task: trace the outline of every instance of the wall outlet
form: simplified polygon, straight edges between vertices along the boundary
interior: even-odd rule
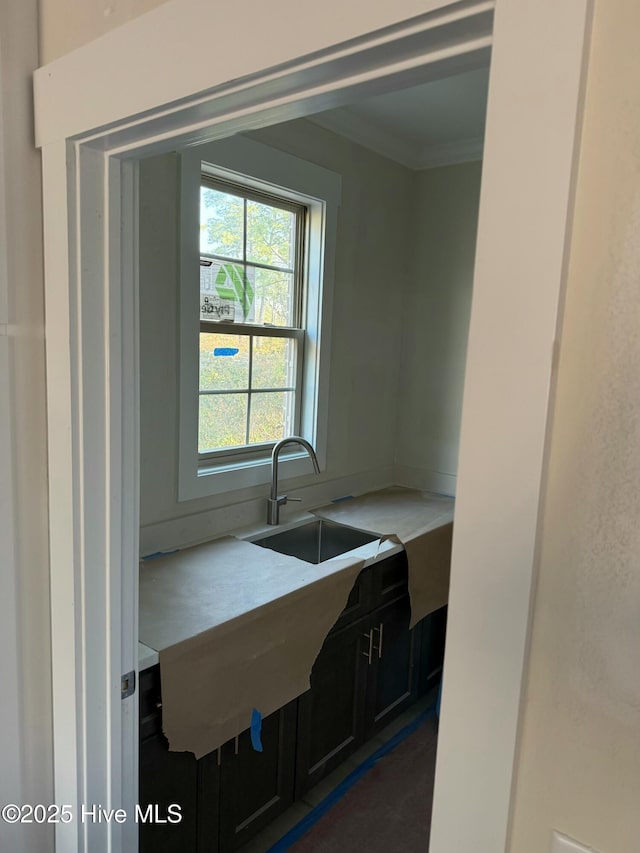
[[[598,853],[594,848],[587,847],[568,837],[556,831],[553,832],[550,853]]]

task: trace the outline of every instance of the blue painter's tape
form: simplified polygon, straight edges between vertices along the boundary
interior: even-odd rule
[[[263,749],[261,738],[262,720],[262,714],[254,708],[252,712],[250,730],[251,741],[254,750],[262,753]]]
[[[428,709],[406,726],[353,771],[329,794],[319,803],[297,824],[269,849],[267,853],[283,853],[288,850],[338,802],[355,784],[373,768],[378,761],[390,752],[421,726],[425,721],[436,715],[433,707]]]
[[[152,553],[143,557],[142,560],[147,561],[153,559],[175,553],[180,549],[174,549],[169,551],[160,551]]]
[[[227,347],[216,347],[213,351],[213,356],[234,356],[239,352],[239,348]]]
[[[333,503],[337,503],[353,499],[353,496],[349,495],[341,497],[332,500],[331,502]]]

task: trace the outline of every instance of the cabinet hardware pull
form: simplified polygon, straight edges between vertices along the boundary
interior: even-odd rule
[[[158,710],[162,708],[162,702],[161,700],[157,700],[155,704],[156,708]]]
[[[216,750],[217,754],[217,765],[220,766],[221,766],[221,748],[219,748]]]
[[[370,629],[368,633],[362,635],[366,640],[367,638],[369,642],[368,651],[366,652],[361,653],[368,658],[368,663],[370,666],[372,662],[373,644],[373,629]]]
[[[379,631],[378,659],[382,659],[383,650],[383,623],[381,622],[378,629]]]
[[[234,742],[234,754],[238,756],[239,750],[239,736],[236,736]]]

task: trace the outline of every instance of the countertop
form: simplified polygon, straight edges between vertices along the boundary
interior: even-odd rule
[[[178,641],[200,631],[238,622],[251,614],[297,592],[358,560],[366,566],[404,550],[399,541],[377,540],[315,566],[249,543],[269,533],[280,532],[316,519],[316,515],[304,511],[277,528],[265,524],[231,532],[233,537],[245,541],[247,547],[233,551],[241,555],[230,578],[228,536],[140,563],[141,639],[158,636],[157,624],[163,620],[174,621],[174,614],[180,614],[180,624],[174,624],[173,629]],[[319,508],[318,515],[332,516],[344,524],[364,529],[363,514],[375,509],[375,521],[379,529],[392,533],[406,525],[410,515],[410,525],[429,530],[450,523],[453,517],[453,499],[418,491],[394,487]],[[159,662],[158,650],[139,642],[139,667],[141,671]],[[181,580],[170,590],[165,583],[174,577]],[[199,596],[196,591],[201,588],[206,577],[207,593]],[[148,626],[156,619],[155,632]]]

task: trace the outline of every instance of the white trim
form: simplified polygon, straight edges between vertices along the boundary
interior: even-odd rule
[[[427,146],[421,150],[416,158],[414,168],[420,170],[482,160],[484,137],[474,137],[440,145]]]
[[[499,0],[496,9],[471,314],[463,401],[446,651],[430,846],[431,853],[458,851],[503,851],[508,849],[509,822],[538,535],[538,518],[558,310],[566,271],[590,22],[590,0],[566,0],[560,6],[553,0]]]
[[[175,0],[36,73],[38,139],[43,143],[51,537],[53,672],[56,801],[133,806],[117,777],[124,736],[115,719],[113,674],[118,653],[133,654],[131,601],[135,601],[137,552],[132,522],[124,516],[136,491],[135,328],[122,320],[134,286],[108,274],[122,267],[112,242],[124,210],[132,210],[132,188],[121,175],[119,194],[110,186],[113,158],[132,159],[340,105],[358,94],[371,95],[424,80],[425,67],[442,73],[487,54],[491,3],[429,1],[424,16],[425,0],[399,0],[394,4],[365,4],[308,6],[309,19],[293,41],[278,28],[281,20],[295,20],[300,8],[291,0],[255,7],[256,51],[238,51],[232,39],[210,52],[204,42],[219,24],[220,9],[203,0]],[[529,604],[551,361],[550,354],[561,282],[588,6],[588,1],[500,0],[492,62],[476,275],[464,401],[445,685],[431,853],[470,849],[482,853],[504,849]],[[115,853],[124,849],[122,839],[104,824],[87,829],[70,824],[56,826],[56,848],[67,853],[99,849]],[[513,205],[514,180],[522,163],[538,165],[528,182],[537,203]],[[554,74],[560,78],[556,87],[544,86],[544,121],[518,101],[519,90],[534,91]],[[496,335],[496,296],[506,296],[511,312]],[[247,10],[236,3],[225,10],[225,26],[240,20]],[[519,510],[514,530],[504,521],[505,505]],[[446,31],[446,46],[439,39],[439,25],[454,18],[460,22]],[[488,725],[469,747],[465,740],[480,722]],[[122,313],[113,310],[113,287],[122,292]],[[529,325],[506,332],[515,315]],[[112,357],[122,370],[116,380],[111,376]],[[468,670],[469,647],[478,666]]]
[[[377,76],[391,77],[404,72],[417,83],[477,66],[478,57],[489,55],[494,0],[404,0],[395,6],[381,3],[363,10],[358,3],[342,4],[339,15],[328,14],[323,4],[305,4],[303,26],[297,27],[295,39],[283,40],[273,30],[273,21],[300,21],[300,6],[293,0],[273,0],[268,4],[251,6],[251,29],[259,35],[249,52],[216,42],[216,50],[211,50],[211,32],[219,29],[222,12],[205,0],[172,0],[36,71],[35,77],[37,147],[99,129],[95,136],[111,149],[151,137],[150,127],[157,126],[158,134],[173,138],[168,148],[176,148],[177,129],[189,123],[207,127],[219,116],[240,109],[249,115],[258,103],[265,104],[267,88],[275,110],[260,124],[271,124],[293,116],[277,105],[295,83],[305,89],[305,102],[298,98],[297,116],[349,102],[353,91]],[[231,3],[224,8],[224,24],[228,32],[242,32],[246,27],[246,6]],[[415,77],[416,56],[430,54],[430,62]],[[439,43],[439,31],[448,26],[445,49]],[[408,60],[399,45],[409,45],[413,56]],[[387,89],[410,84],[396,79]],[[180,68],[166,57],[185,59]],[[144,66],[137,64],[134,58],[144,52]],[[331,82],[335,76],[342,81],[341,91]]]
[[[207,163],[230,178],[263,190],[266,184],[274,192],[306,204],[309,210],[306,267],[307,292],[305,326],[305,353],[302,383],[302,416],[300,434],[314,445],[321,470],[326,468],[328,409],[328,390],[337,218],[341,195],[341,178],[338,174],[294,156],[241,136],[187,149],[181,156],[180,322],[179,449],[178,500],[183,501],[267,483],[271,475],[269,454],[250,462],[243,458],[237,463],[227,457],[207,468],[198,464],[197,440],[198,430],[198,351],[199,315],[198,264],[200,255],[198,243],[199,189],[203,164]],[[292,454],[281,459],[281,482],[310,473],[311,467],[306,454]]]
[[[476,137],[438,145],[422,145],[412,142],[375,122],[347,112],[314,115],[309,120],[318,125],[413,170],[417,170],[478,160],[482,159],[483,137]]]

